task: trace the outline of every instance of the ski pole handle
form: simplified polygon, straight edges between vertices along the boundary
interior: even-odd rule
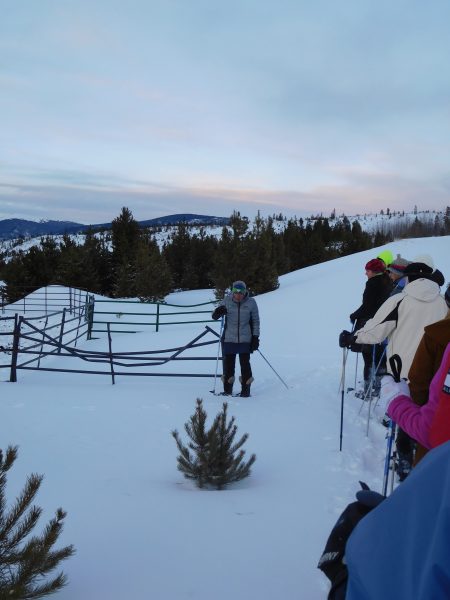
[[[398,382],[402,379],[401,378],[402,362],[400,357],[398,354],[394,354],[396,355],[391,356],[389,360],[390,365],[393,376],[395,381]]]

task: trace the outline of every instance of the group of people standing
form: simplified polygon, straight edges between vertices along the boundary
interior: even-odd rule
[[[381,410],[399,427],[396,443],[398,457],[397,474],[402,482],[428,451],[433,450],[405,482],[388,497],[366,490],[356,493],[357,501],[349,505],[339,519],[331,534],[319,566],[331,578],[332,585],[328,598],[333,600],[392,597],[411,598],[450,598],[450,574],[448,555],[450,472],[448,468],[450,455],[450,286],[440,291],[446,281],[429,256],[416,257],[411,262],[398,255],[395,260],[385,255],[366,263],[367,280],[361,307],[350,316],[356,327],[351,331],[344,330],[339,337],[339,346],[362,351],[365,364],[365,386],[373,385],[368,391],[378,394]],[[397,354],[401,360],[400,378],[396,377],[397,360],[391,364],[389,359]],[[339,553],[328,551],[335,546],[344,549]]]
[[[398,354],[402,363],[401,377],[409,384],[408,391],[410,400],[418,406],[427,404],[430,385],[441,364],[447,346],[450,342],[450,287],[443,296],[441,289],[445,282],[444,276],[434,265],[430,256],[421,256],[409,261],[398,255],[395,260],[385,253],[366,263],[367,282],[364,291],[362,304],[349,318],[355,326],[353,331],[342,331],[339,341],[341,347],[348,347],[361,352],[364,359],[364,394],[382,395],[382,403],[386,403],[387,396],[392,395],[393,383],[392,377],[384,378],[391,373],[389,358]],[[398,460],[398,479],[403,480],[410,472],[413,462],[419,460],[427,450],[419,445],[414,458],[417,439],[409,435],[408,426],[402,427],[403,418],[397,412],[395,421],[400,425],[396,441]],[[399,395],[406,390],[398,388]]]

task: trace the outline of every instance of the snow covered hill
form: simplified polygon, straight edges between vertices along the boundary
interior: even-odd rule
[[[57,596],[61,600],[142,600],[149,597],[159,600],[275,600],[317,600],[326,598],[328,583],[315,567],[333,523],[363,480],[376,490],[381,490],[385,450],[385,430],[374,416],[366,436],[367,407],[350,392],[345,395],[343,452],[339,452],[340,382],[343,355],[337,344],[338,332],[350,326],[348,315],[359,306],[365,282],[364,264],[379,252],[379,248],[311,267],[280,277],[280,289],[257,297],[261,318],[261,351],[288,384],[287,391],[257,352],[252,358],[255,381],[250,399],[232,398],[229,403],[230,413],[236,417],[238,432],[251,434],[244,448],[258,455],[251,477],[223,491],[199,491],[176,470],[177,449],[169,432],[176,427],[181,433],[200,396],[211,419],[221,407],[221,399],[211,395],[212,379],[119,378],[113,387],[109,377],[55,373],[19,372],[18,383],[8,384],[6,371],[1,371],[2,415],[0,422],[1,445],[19,444],[19,460],[11,473],[7,497],[11,502],[30,472],[46,473],[37,503],[44,507],[47,521],[58,505],[69,511],[61,543],[74,543],[78,553],[64,565],[70,584]],[[123,351],[173,347],[191,339],[204,328],[199,324],[117,337],[113,340]],[[450,277],[450,236],[437,238],[409,239],[386,247],[412,260],[418,254],[430,254],[448,281]],[[167,301],[179,304],[191,304],[212,299],[211,290],[173,294]],[[350,353],[346,370],[346,387],[355,385],[355,355]],[[107,338],[83,342],[83,347],[94,351],[107,348]]]

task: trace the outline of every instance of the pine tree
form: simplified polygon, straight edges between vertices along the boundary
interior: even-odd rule
[[[29,475],[23,490],[7,513],[6,511],[5,492],[8,472],[17,458],[17,447],[7,447],[5,458],[0,449],[0,599],[19,600],[41,598],[59,591],[67,582],[66,576],[61,572],[48,581],[47,577],[61,562],[74,554],[74,549],[72,545],[56,550],[52,549],[61,533],[66,514],[60,507],[56,512],[55,518],[51,519],[40,536],[29,537],[42,512],[41,508],[31,505],[39,489],[43,476],[35,474]]]
[[[183,474],[188,479],[194,480],[199,488],[203,488],[208,479],[208,475],[210,470],[209,459],[209,432],[206,431],[206,422],[207,416],[206,412],[203,408],[201,399],[197,398],[197,404],[195,412],[190,418],[189,422],[185,423],[184,428],[190,440],[187,447],[183,445],[177,430],[172,431],[172,435],[175,440],[180,453],[177,459],[178,468]]]
[[[258,294],[277,289],[279,285],[275,254],[273,241],[275,236],[271,219],[265,220],[258,215],[255,220],[252,232],[246,236],[242,243],[243,254],[246,258],[245,265],[240,278],[246,282],[253,294]]]
[[[250,469],[256,459],[256,455],[252,454],[250,458],[247,462],[243,462],[245,451],[241,448],[248,438],[248,433],[244,434],[238,442],[233,442],[237,431],[237,427],[234,416],[227,423],[227,403],[223,403],[222,411],[217,415],[211,429],[213,433],[210,440],[211,473],[208,481],[220,491],[225,485],[236,481],[240,481],[250,475]]]
[[[157,243],[148,236],[144,236],[138,247],[136,262],[136,280],[135,282],[137,295],[141,301],[154,302],[163,301],[165,297],[171,290],[171,284],[172,284],[170,271],[166,261],[160,252]]]
[[[184,222],[180,222],[177,226],[176,232],[172,236],[171,242],[166,245],[163,252],[163,255],[170,268],[174,288],[183,288],[183,276],[191,255],[191,240],[188,225]]]
[[[237,431],[234,417],[227,423],[227,403],[223,403],[223,409],[216,417],[210,429],[207,432],[206,425],[207,414],[203,408],[202,399],[197,399],[196,410],[184,427],[190,441],[187,446],[184,445],[177,431],[171,431],[180,453],[177,459],[178,469],[186,478],[194,481],[199,488],[212,487],[221,490],[225,485],[245,478],[250,475],[250,469],[256,459],[254,453],[247,462],[243,462],[245,451],[241,448],[248,438],[248,434],[244,434],[240,440],[234,443],[234,439]]]
[[[112,221],[112,257],[114,273],[114,292],[116,297],[131,297],[135,296],[136,258],[141,232],[139,225],[128,208],[123,207],[120,215]]]

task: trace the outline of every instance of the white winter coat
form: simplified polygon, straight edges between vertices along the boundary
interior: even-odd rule
[[[388,371],[390,371],[389,359],[393,354],[398,354],[402,361],[401,377],[408,377],[409,370],[417,348],[424,332],[424,327],[444,318],[448,311],[444,298],[440,294],[440,289],[437,283],[427,279],[421,278],[407,284],[402,292],[387,299],[372,318],[357,332],[356,342],[363,344],[376,344],[388,339],[387,355],[388,363]]]

